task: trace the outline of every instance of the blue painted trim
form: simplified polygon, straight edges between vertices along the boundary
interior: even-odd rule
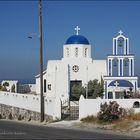
[[[135,92],[136,90],[136,81],[135,83]]]
[[[108,86],[108,87],[112,86],[116,86],[114,84],[116,80],[119,84],[119,87],[124,87],[122,86],[127,87],[134,87],[134,85],[132,84],[133,83],[126,79],[116,79],[118,80],[113,79],[113,80]]]
[[[105,82],[105,99],[107,99],[107,82]]]
[[[126,56],[127,54],[127,39],[126,41]]]
[[[133,73],[133,63],[131,59],[131,77]]]
[[[120,60],[120,76],[122,76],[122,60]]]
[[[134,56],[132,57],[136,56],[134,54],[122,55],[124,54],[120,55],[119,54],[117,55],[109,54],[106,56]]]
[[[109,77],[111,74],[111,60],[109,60]]]
[[[132,77],[130,78],[135,77],[139,77],[137,76],[103,76],[106,77]]]
[[[116,55],[116,40],[115,38],[114,45],[114,55]]]

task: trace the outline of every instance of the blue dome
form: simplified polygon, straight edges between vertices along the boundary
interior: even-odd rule
[[[66,42],[65,44],[83,44],[88,45],[90,43],[88,41],[84,36],[80,35],[74,35],[70,37],[69,37]]]

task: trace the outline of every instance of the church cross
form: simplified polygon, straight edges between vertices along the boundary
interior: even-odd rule
[[[124,33],[120,30],[119,33],[121,35]]]
[[[76,35],[80,35],[79,34],[80,29],[77,25],[75,29],[76,31]]]
[[[113,84],[117,87],[115,88],[117,88],[119,84],[117,81]]]

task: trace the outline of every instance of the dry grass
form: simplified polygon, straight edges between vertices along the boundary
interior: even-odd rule
[[[140,113],[134,113],[136,114],[129,115],[125,117],[124,118],[128,120],[131,120],[140,121]]]
[[[126,131],[130,131],[135,128],[140,127],[140,113],[134,113],[134,111],[132,110],[127,110],[127,114],[123,117],[115,121],[110,122],[104,121],[99,120],[96,116],[89,116],[85,118],[81,119],[82,122],[89,123],[97,124],[101,126],[109,125],[111,129],[115,130]]]
[[[99,120],[96,116],[90,115],[92,116],[87,116],[86,118],[82,118],[81,121],[85,123],[91,123],[95,124],[106,125],[111,124],[111,122],[102,120]]]
[[[92,115],[93,116],[87,116],[86,118],[82,118],[81,121],[87,123],[97,123],[98,122],[98,118]]]
[[[130,120],[119,120],[115,122],[114,122],[112,126],[112,129],[119,130],[127,130],[127,131],[131,129],[132,127],[133,129],[133,122]]]

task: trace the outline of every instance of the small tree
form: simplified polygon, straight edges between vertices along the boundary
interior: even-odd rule
[[[103,96],[104,88],[104,83],[102,78],[101,77],[101,82],[100,82],[96,79],[95,78],[92,82],[91,79],[88,83],[88,96],[92,98],[102,97]]]
[[[0,83],[0,90],[2,90],[2,85]]]
[[[8,82],[4,82],[1,89],[3,91],[7,91],[7,86],[8,88],[9,84]]]
[[[80,100],[79,99],[81,95],[85,96],[85,88],[81,86],[83,85],[73,85],[72,89],[71,93],[72,91],[72,98],[76,100]]]
[[[4,87],[8,87],[9,85],[9,83],[8,82],[4,82],[3,85]]]
[[[98,80],[96,79],[92,81],[90,80],[88,83],[88,94],[89,96],[93,96],[94,91],[96,87],[98,84]]]
[[[13,84],[11,88],[11,92],[15,92],[15,84]]]

